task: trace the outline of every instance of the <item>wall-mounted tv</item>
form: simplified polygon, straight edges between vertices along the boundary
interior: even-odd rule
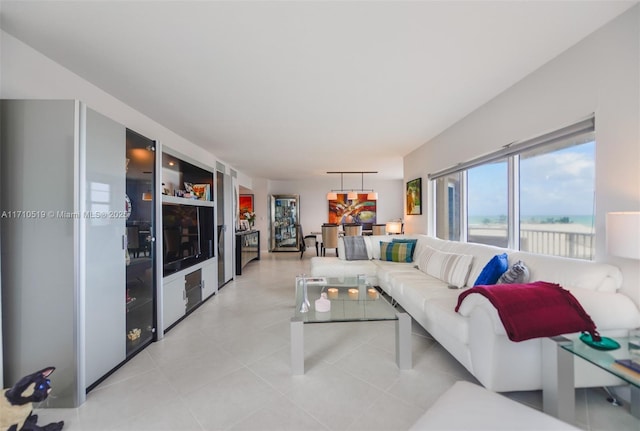
[[[214,209],[210,207],[164,203],[162,207],[163,219],[163,275],[165,276],[184,269],[215,256],[214,239]]]

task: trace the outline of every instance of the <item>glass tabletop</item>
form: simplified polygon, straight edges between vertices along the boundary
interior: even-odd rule
[[[397,311],[380,293],[377,289],[367,283],[363,277],[343,277],[339,278],[325,277],[306,277],[298,276],[296,280],[296,300],[295,317],[307,323],[339,322],[385,320],[397,320]],[[317,312],[315,302],[321,297],[321,293],[326,293],[327,298],[330,302],[330,311],[324,312]],[[307,291],[307,296],[309,304],[309,311],[301,312],[304,295],[304,288],[303,279],[306,279]]]
[[[615,375],[623,380],[636,387],[640,387],[640,335],[633,334],[629,337],[611,337],[620,344],[620,348],[608,351],[598,350],[589,346],[578,339],[572,340],[566,339],[560,343],[560,347]],[[630,365],[639,371],[622,364],[633,359],[634,363]]]

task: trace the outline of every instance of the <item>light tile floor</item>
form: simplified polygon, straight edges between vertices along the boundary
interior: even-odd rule
[[[413,325],[413,370],[399,371],[395,364],[395,335],[393,322],[337,323],[323,325],[305,325],[305,376],[292,376],[290,372],[289,322],[294,310],[294,275],[309,272],[309,260],[313,251],[308,251],[302,261],[297,253],[268,253],[246,267],[242,276],[224,286],[218,293],[166,334],[164,339],[151,345],[113,374],[89,394],[86,403],[75,409],[37,409],[40,424],[64,419],[66,431],[117,430],[199,430],[407,430],[425,410],[458,379],[478,382],[417,324]],[[614,407],[608,404],[601,388],[577,391],[578,426],[586,430],[640,430],[640,422],[629,414],[628,406]],[[541,392],[535,391],[506,394],[511,398],[536,408],[541,409]],[[464,406],[460,406],[460,414],[464,414]]]

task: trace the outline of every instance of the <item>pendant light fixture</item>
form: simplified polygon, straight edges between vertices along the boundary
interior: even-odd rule
[[[327,174],[341,174],[341,188],[337,190],[333,189],[327,193],[327,200],[337,200],[337,193],[347,193],[347,200],[354,200],[358,199],[358,192],[367,192],[367,200],[378,200],[378,193],[371,189],[364,189],[363,182],[364,174],[372,174],[379,173],[376,171],[328,171]],[[361,189],[355,189],[345,190],[343,184],[344,174],[361,174]]]

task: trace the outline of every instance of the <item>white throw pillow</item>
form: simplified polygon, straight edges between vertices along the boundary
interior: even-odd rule
[[[473,260],[473,256],[444,252],[425,246],[421,254],[417,259],[419,269],[427,274],[437,278],[453,286],[460,288],[465,286],[467,281]]]

